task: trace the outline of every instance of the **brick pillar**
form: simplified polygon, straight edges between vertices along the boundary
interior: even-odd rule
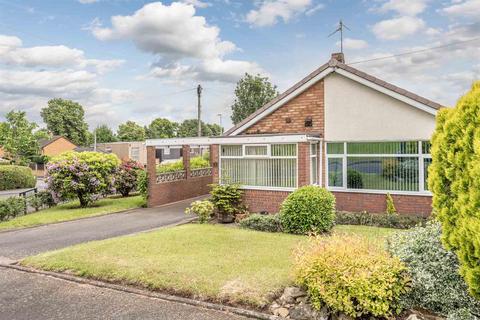
[[[149,181],[148,182],[148,205],[150,208],[151,204],[152,196],[152,191],[156,184],[156,154],[155,156],[156,151],[155,147],[151,146],[147,146],[147,165],[146,167]]]
[[[190,179],[190,146],[188,145],[183,145],[182,147],[183,161],[184,169],[186,173],[186,179]]]
[[[219,145],[211,145],[210,148],[210,164],[212,168],[212,172],[213,182],[215,184],[219,182]]]
[[[310,184],[310,143],[306,142],[298,143],[298,188]]]

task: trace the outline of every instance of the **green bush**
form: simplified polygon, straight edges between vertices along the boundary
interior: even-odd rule
[[[428,218],[414,216],[385,214],[386,213],[374,214],[366,212],[357,213],[347,212],[336,212],[336,218],[335,223],[342,225],[360,225],[381,227],[403,229],[408,229],[413,227],[419,224],[424,225]]]
[[[41,191],[33,195],[27,197],[27,205],[35,209],[35,211],[38,211],[45,208],[49,208],[55,206],[56,204],[50,192],[46,191]]]
[[[241,190],[239,185],[235,184],[216,184],[212,185],[211,196],[210,200],[213,204],[218,214],[224,217],[232,217],[239,213],[243,211],[242,202],[243,191]]]
[[[332,193],[325,189],[315,186],[305,186],[291,193],[284,201],[281,206],[280,213],[280,219],[283,231],[296,234],[306,234],[310,232],[316,232],[318,233],[330,231],[334,225],[335,215],[335,198]]]
[[[24,188],[31,188],[35,187],[36,179],[32,172],[30,168],[22,166],[10,165],[2,165],[0,168],[0,191],[3,190],[15,189]]]
[[[417,307],[430,310],[453,319],[468,319],[466,318],[454,318],[455,313],[466,312],[480,314],[480,303],[469,295],[467,286],[458,271],[459,267],[458,260],[455,254],[444,249],[441,242],[441,227],[439,223],[432,221],[424,227],[417,227],[408,231],[397,233],[389,238],[388,247],[389,252],[402,260],[408,266],[412,281],[412,290],[404,298],[404,303],[407,308]]]
[[[49,190],[56,200],[78,198],[81,207],[87,206],[101,197],[106,195],[115,191],[114,186],[114,175],[120,163],[118,157],[113,154],[107,154],[96,152],[68,152],[54,158],[48,163],[46,173],[46,180]]]
[[[395,207],[393,198],[392,197],[390,194],[391,193],[387,193],[386,198],[386,213],[390,215],[396,215],[397,213],[396,207]]]
[[[193,214],[198,216],[199,220],[200,223],[204,223],[208,222],[213,215],[214,211],[214,205],[208,200],[207,200],[200,201],[195,201],[191,203],[190,207],[185,210],[186,215],[187,214]]]
[[[26,208],[25,199],[20,197],[11,197],[4,200],[0,200],[0,221],[7,220],[25,214]]]
[[[115,173],[115,180],[114,184],[116,192],[121,194],[123,197],[127,197],[132,191],[137,189],[138,185],[138,175],[143,169],[142,165],[132,160],[127,160],[122,162],[118,168]]]
[[[278,215],[271,215],[253,214],[240,221],[240,227],[247,229],[258,230],[256,231],[275,232],[281,232],[281,227],[280,220]]]
[[[144,199],[146,200],[148,197],[148,182],[149,184],[148,177],[148,172],[145,170],[143,170],[139,172],[138,177],[137,187],[139,192]]]
[[[156,169],[157,173],[166,173],[171,172],[180,171],[184,170],[183,160],[178,160],[176,161],[163,164],[159,164]],[[192,157],[190,160],[190,169],[197,169],[210,167],[210,161],[204,157],[200,156],[195,156],[197,157]]]
[[[347,184],[348,188],[360,189],[363,188],[363,179],[361,173],[356,170],[350,169],[348,169],[347,172]]]
[[[198,169],[210,167],[210,161],[208,157],[206,160],[206,158],[202,156],[198,156],[196,157],[192,157],[190,160],[190,168],[193,169]]]
[[[366,318],[370,316],[391,318],[403,310],[399,299],[409,290],[410,284],[406,266],[397,258],[391,257],[381,246],[375,245],[364,238],[332,236],[333,237],[319,237],[314,240],[305,248],[300,249],[296,257],[295,275],[297,283],[306,288],[311,302],[314,308],[319,309],[326,305],[334,311],[342,312],[354,318]]]
[[[429,188],[433,194],[433,209],[442,225],[444,244],[456,253],[460,261],[461,273],[475,296],[480,298],[480,242],[477,235],[480,234],[480,98],[480,82],[476,82],[473,86],[471,91],[461,98],[454,109],[446,108],[442,109],[437,115],[437,125],[432,140],[431,152],[432,156],[432,164],[430,165],[428,179]]]

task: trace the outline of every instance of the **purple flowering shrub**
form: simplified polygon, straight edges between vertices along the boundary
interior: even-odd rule
[[[130,192],[137,189],[139,174],[143,169],[142,165],[132,160],[123,160],[115,175],[115,190],[119,193],[124,197],[128,196]]]
[[[102,196],[115,192],[115,173],[120,162],[117,156],[113,154],[106,154],[95,152],[66,152],[54,158],[47,164],[46,171],[46,180],[48,188],[56,202],[63,200],[78,198],[81,207],[85,207],[97,200]]]

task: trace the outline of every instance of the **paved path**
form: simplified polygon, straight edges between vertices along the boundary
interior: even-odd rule
[[[205,319],[220,320],[245,320],[246,318],[231,314],[153,298],[82,284],[75,283],[42,275],[26,273],[24,272],[0,267],[0,315],[0,319],[18,320],[83,319],[132,319],[183,320],[196,319],[201,320]]]
[[[184,209],[191,203],[192,199],[184,201],[169,205],[156,208],[145,208],[137,209],[124,213],[113,214],[85,219],[54,224],[21,230],[5,232],[0,232],[0,257],[6,257],[12,259],[19,259],[27,256],[84,242],[109,238],[139,232],[177,223],[190,218],[184,214]]]

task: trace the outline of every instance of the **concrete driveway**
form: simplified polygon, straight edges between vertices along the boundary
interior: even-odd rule
[[[49,225],[14,231],[0,232],[0,257],[4,257],[16,260],[27,256],[84,242],[103,239],[140,232],[164,226],[175,224],[191,218],[185,215],[184,210],[194,199],[190,199],[173,204],[155,208],[142,208],[129,211],[128,212],[95,217]]]

